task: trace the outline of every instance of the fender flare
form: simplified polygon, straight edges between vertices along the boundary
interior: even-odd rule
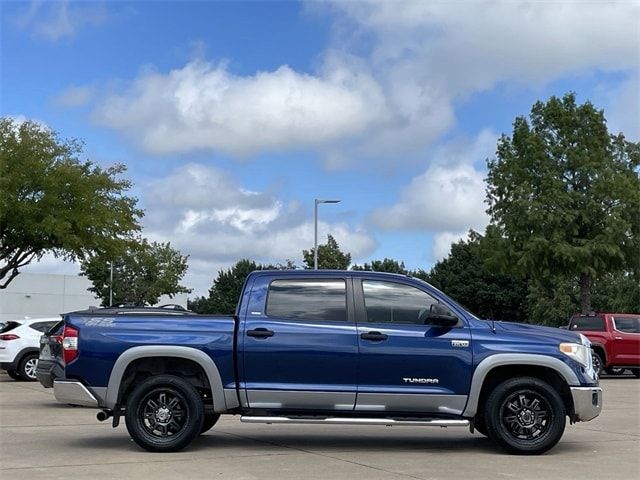
[[[134,361],[142,358],[159,357],[172,357],[190,360],[200,365],[207,377],[211,388],[215,412],[223,412],[235,406],[226,404],[223,385],[219,371],[213,360],[205,353],[195,348],[180,346],[137,346],[124,351],[117,359],[111,372],[105,398],[105,404],[107,408],[114,409],[117,403],[123,375],[127,367]]]
[[[545,367],[553,370],[557,373],[566,381],[568,385],[580,385],[579,379],[567,364],[552,356],[533,354],[494,354],[481,361],[476,367],[472,378],[470,391],[466,407],[462,414],[465,417],[474,417],[477,412],[479,399],[482,387],[487,376],[494,368],[507,365],[528,365]]]

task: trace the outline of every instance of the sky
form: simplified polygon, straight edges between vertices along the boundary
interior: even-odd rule
[[[574,91],[581,103],[588,100],[604,110],[610,130],[640,140],[640,1],[346,1],[321,0],[296,2],[188,1],[5,1],[1,3],[0,114],[20,121],[35,120],[66,137],[85,141],[84,157],[102,166],[123,163],[144,212],[143,235],[152,240],[167,241],[189,257],[189,269],[183,283],[203,295],[219,271],[246,257],[264,263],[284,263],[288,258],[302,266],[302,250],[313,246],[313,199],[340,199],[341,203],[319,205],[320,241],[331,233],[356,264],[386,257],[402,260],[410,269],[427,269],[448,254],[450,245],[472,229],[482,231],[488,222],[485,200],[486,159],[494,156],[499,135],[510,134],[515,117],[528,114],[534,102]],[[78,273],[78,266],[46,256],[28,271]]]

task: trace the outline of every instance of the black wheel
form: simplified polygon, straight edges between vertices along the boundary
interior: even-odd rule
[[[600,377],[602,373],[604,365],[604,362],[600,354],[592,350],[592,360],[593,368],[597,375]]]
[[[220,415],[218,414],[205,414],[204,419],[200,433],[201,434],[202,434],[208,431],[216,424],[220,417]]]
[[[31,353],[25,355],[20,362],[17,370],[17,374],[22,378],[19,379],[27,381],[36,381],[36,370],[38,359],[38,353]]]
[[[609,375],[615,376],[619,376],[623,374],[625,372],[625,368],[605,368],[604,371]]]
[[[9,377],[17,381],[23,380],[22,379],[22,377],[18,374],[16,370],[7,370],[7,375],[8,373]]]
[[[553,447],[560,439],[565,429],[566,417],[565,407],[559,393],[545,382],[533,377],[522,377],[508,380],[497,386],[489,396],[485,406],[485,413],[487,432],[488,437],[509,453],[530,455],[543,453]]]
[[[204,416],[202,399],[194,387],[184,380],[178,377],[169,375],[160,375],[149,378],[136,387],[126,401],[125,416],[127,429],[134,441],[143,448],[150,451],[161,452],[177,451],[186,447],[192,440],[198,436],[202,428]]]

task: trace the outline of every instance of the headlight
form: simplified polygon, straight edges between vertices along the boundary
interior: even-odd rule
[[[570,357],[579,363],[586,368],[589,366],[590,358],[590,350],[588,346],[582,344],[572,343],[561,343],[559,346],[560,351],[566,355]]]

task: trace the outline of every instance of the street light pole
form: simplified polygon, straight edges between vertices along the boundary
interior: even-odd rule
[[[333,204],[338,203],[342,200],[326,200],[314,199],[314,270],[318,270],[318,205],[322,203],[328,203]]]

